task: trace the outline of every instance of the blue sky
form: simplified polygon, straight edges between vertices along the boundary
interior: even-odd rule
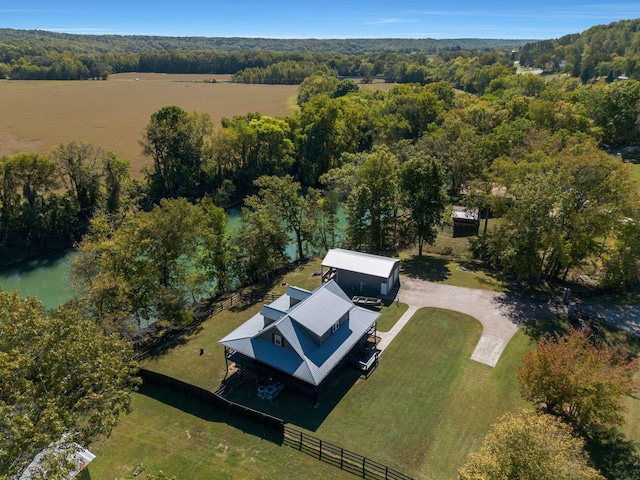
[[[579,32],[591,26],[640,17],[640,1],[612,0],[609,4],[604,0],[537,0],[525,2],[494,0],[421,1],[385,0],[352,1],[322,0],[307,1],[273,0],[183,0],[126,0],[0,0],[0,28],[37,29],[74,33],[97,34],[191,36],[228,36],[290,38],[472,38],[548,39]]]

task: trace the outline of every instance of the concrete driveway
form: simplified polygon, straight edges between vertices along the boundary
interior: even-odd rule
[[[550,312],[554,305],[527,298],[484,290],[453,286],[430,282],[401,275],[400,279],[401,285],[396,298],[409,305],[409,309],[389,332],[378,333],[381,338],[379,345],[380,350],[384,350],[419,307],[436,307],[461,312],[476,318],[483,325],[483,333],[470,359],[492,367],[496,366],[503,351],[509,341],[518,330],[518,326],[524,324],[527,320]]]

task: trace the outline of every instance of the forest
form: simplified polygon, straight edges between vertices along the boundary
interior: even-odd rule
[[[70,80],[105,79],[111,74],[130,72],[234,74],[234,81],[249,83],[273,83],[298,84],[303,78],[319,71],[325,71],[341,76],[378,77],[390,82],[424,84],[437,81],[449,81],[456,87],[472,93],[483,93],[487,78],[496,78],[490,67],[498,63],[510,68],[516,60],[524,67],[540,68],[549,73],[566,73],[587,83],[602,77],[611,80],[620,76],[639,79],[640,34],[638,27],[640,21],[636,19],[595,26],[583,32],[545,41],[469,39],[436,40],[432,39],[401,39],[293,40],[229,38],[120,36],[110,35],[97,36],[64,34],[51,32],[0,29],[0,78],[44,80]],[[461,61],[467,73],[460,77]]]
[[[601,286],[622,290],[634,287],[638,280],[640,209],[628,159],[611,150],[637,145],[640,139],[640,83],[635,70],[586,79],[581,75],[542,76],[516,73],[511,55],[496,49],[472,56],[449,50],[434,57],[425,52],[360,54],[247,52],[245,58],[266,59],[263,66],[246,67],[240,76],[269,71],[277,77],[276,66],[289,63],[299,84],[296,113],[280,118],[254,113],[224,119],[216,126],[208,115],[167,104],[151,115],[139,145],[150,164],[140,181],[129,174],[128,161],[111,152],[78,142],[57,145],[47,156],[28,152],[0,159],[0,260],[5,264],[32,255],[74,247],[80,252],[72,273],[78,295],[56,312],[46,312],[34,302],[0,294],[1,312],[20,312],[41,322],[33,325],[17,314],[4,324],[11,345],[34,345],[44,351],[61,336],[71,352],[76,338],[94,339],[101,355],[121,359],[110,377],[118,380],[103,397],[119,410],[106,417],[95,416],[82,432],[89,440],[110,430],[129,405],[123,393],[131,387],[131,346],[124,341],[133,326],[156,320],[172,325],[184,325],[192,321],[197,302],[267,278],[292,260],[285,251],[291,243],[299,260],[336,246],[387,253],[416,246],[419,257],[449,219],[452,203],[479,210],[492,224],[469,242],[474,257],[521,282],[536,285],[589,271]],[[86,66],[80,58],[133,59],[125,68],[139,67],[141,60],[176,55],[202,68],[203,52],[77,52],[60,49],[60,57]],[[51,45],[41,50],[18,35],[20,46],[0,44],[5,74],[13,77],[14,66],[38,67]],[[352,79],[339,79],[341,57],[363,77],[389,75],[398,83],[387,91],[367,91]],[[0,355],[0,363],[10,372],[38,375],[37,366],[28,358]],[[27,457],[16,449],[0,453],[0,467],[16,469]],[[226,207],[242,206],[240,228],[229,234]],[[52,319],[63,325],[77,325],[82,331],[62,328],[38,339],[38,329]],[[637,21],[597,27],[590,32],[631,32]],[[37,428],[27,422],[16,427],[16,446],[30,437]],[[52,429],[35,444],[46,444],[69,419],[59,419],[52,414]],[[338,209],[346,215],[346,229],[339,228]],[[52,41],[71,41],[67,36],[52,35]],[[55,375],[45,389],[57,390]],[[9,409],[23,400],[16,397],[7,403]],[[73,392],[89,386],[71,385]],[[163,69],[151,61],[148,69]],[[582,34],[571,40],[585,42]],[[59,401],[65,402],[62,384]]]

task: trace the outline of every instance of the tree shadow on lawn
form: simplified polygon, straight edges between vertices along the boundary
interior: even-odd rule
[[[414,256],[414,257],[401,261],[401,273],[409,277],[435,282],[441,282],[452,276],[447,266],[448,260],[427,256]]]
[[[587,437],[585,447],[596,468],[607,478],[626,479],[636,479],[640,478],[640,456],[635,443],[627,439],[621,432],[614,428],[609,429],[602,429],[593,433]]]
[[[276,444],[281,445],[283,440],[282,432],[279,432],[272,428],[260,423],[228,413],[228,412],[187,397],[179,392],[173,392],[167,389],[147,384],[142,384],[139,388],[138,393],[158,401],[208,422],[214,422],[223,423],[247,433]]]
[[[360,378],[360,372],[353,368],[347,368],[339,376],[335,383],[331,385],[328,391],[320,396],[317,406],[309,398],[285,388],[272,402],[257,397],[257,389],[259,385],[251,376],[226,396],[229,400],[282,419],[287,423],[315,432],[353,386]]]

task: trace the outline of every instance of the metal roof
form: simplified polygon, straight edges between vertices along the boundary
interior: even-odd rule
[[[288,314],[265,327],[264,317],[259,313],[252,317],[218,342],[233,349],[246,356],[257,360],[314,385],[318,385],[370,329],[379,316],[379,313],[355,306],[334,281],[330,281],[309,294],[307,298],[290,308]],[[321,345],[315,344],[308,331],[321,335],[329,329],[348,311],[350,317]],[[259,337],[268,332],[281,334],[287,347],[281,347]],[[289,295],[285,294],[275,301],[282,305]]]
[[[389,278],[395,266],[400,260],[387,257],[341,249],[330,249],[321,263],[323,267],[334,268],[373,276],[383,278]]]

